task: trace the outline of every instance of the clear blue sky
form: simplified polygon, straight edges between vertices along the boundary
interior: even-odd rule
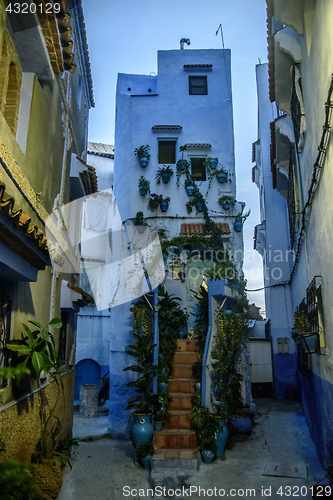
[[[117,73],[149,74],[152,72],[157,73],[157,50],[179,49],[179,40],[183,37],[191,39],[191,45],[187,48],[197,49],[222,48],[221,34],[215,35],[218,25],[222,24],[225,48],[231,49],[232,59],[232,73],[237,189],[237,199],[245,202],[252,212],[244,227],[245,255],[244,269],[248,282],[249,289],[262,287],[262,259],[257,252],[252,251],[254,226],[259,223],[258,190],[251,180],[251,154],[252,144],[257,138],[257,105],[255,71],[255,65],[260,61],[267,62],[266,0],[97,0],[83,0],[83,4],[94,87],[95,108],[90,111],[89,137],[90,141],[114,144],[115,98]],[[264,310],[263,292],[249,293],[250,302],[254,302]]]

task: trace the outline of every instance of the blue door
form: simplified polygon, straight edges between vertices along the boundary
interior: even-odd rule
[[[78,362],[75,367],[75,388],[74,399],[79,401],[80,395],[80,388],[82,384],[96,384],[99,389],[101,381],[100,379],[101,375],[101,368],[99,364],[95,361],[91,359],[85,359]]]

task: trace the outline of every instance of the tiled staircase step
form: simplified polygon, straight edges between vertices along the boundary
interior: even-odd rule
[[[173,368],[174,368],[173,375],[174,378],[191,378],[192,376],[192,370],[191,365],[187,364],[180,364],[174,363]]]
[[[197,441],[195,433],[193,431],[186,429],[165,429],[167,430],[157,431],[154,434],[154,443],[156,448],[173,449],[180,449],[197,448]]]
[[[169,381],[169,383],[168,392],[173,393],[179,392],[186,393],[193,393],[195,392],[195,388],[194,386],[195,382],[193,379],[183,378],[174,378]]]
[[[195,447],[191,449],[156,449],[152,458],[152,470],[160,469],[161,468],[165,469],[169,468],[176,469],[190,469],[196,471],[198,468],[200,455]]]
[[[172,400],[168,408],[170,410],[191,410],[192,406],[191,401],[192,393],[170,393],[173,399]]]
[[[187,364],[191,365],[192,367],[192,364],[199,360],[199,353],[197,352],[177,351],[174,358],[174,363]]]
[[[179,352],[185,352],[183,351],[192,352],[197,352],[198,350],[197,340],[186,340],[181,339],[183,340],[178,340]]]
[[[169,410],[170,418],[164,423],[163,428],[164,429],[189,429],[190,427],[188,418],[191,414],[191,411],[185,411]]]

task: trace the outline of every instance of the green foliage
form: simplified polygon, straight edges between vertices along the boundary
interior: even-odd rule
[[[174,172],[170,166],[168,166],[164,165],[163,167],[159,167],[156,172],[155,178],[157,182],[157,184],[160,184],[161,180],[163,175],[169,175],[171,178],[174,174]]]
[[[31,373],[29,369],[23,366],[19,366],[15,367],[4,367],[0,368],[0,379],[21,379],[24,375],[28,375]]]
[[[192,364],[192,375],[194,380],[198,382],[201,382],[202,376],[202,361],[200,360],[201,361],[197,361]]]
[[[215,443],[215,435],[221,428],[219,421],[214,415],[210,413],[208,408],[203,406],[194,407],[190,419],[190,427],[196,434],[200,451],[206,450],[210,450],[214,451],[218,449]]]
[[[141,146],[137,148],[134,149],[134,154],[137,158],[139,160],[142,158],[146,158],[150,159],[150,146],[148,145],[144,146]]]
[[[154,446],[150,444],[143,444],[138,447],[138,452],[137,450],[138,455],[142,457],[146,457],[148,455],[153,455],[154,451]]]
[[[126,410],[135,410],[143,412],[151,412],[158,403],[158,397],[152,393],[152,383],[153,377],[158,369],[158,365],[153,365],[153,355],[154,351],[152,321],[152,316],[150,306],[146,303],[140,302],[132,303],[131,311],[134,317],[134,344],[129,346],[125,352],[135,359],[135,364],[125,367],[124,371],[132,371],[138,374],[138,378],[128,383],[127,386],[135,388],[136,395],[130,398],[127,405]]]
[[[34,488],[35,482],[30,472],[35,467],[33,464],[23,463],[13,460],[7,460],[0,462],[0,492],[1,500],[31,500],[39,498]]]
[[[223,209],[222,205],[226,203],[230,203],[232,209],[234,208],[237,201],[233,196],[227,195],[223,195],[219,197],[218,202],[219,204]]]
[[[59,318],[54,318],[44,327],[38,322],[30,320],[29,322],[37,328],[32,331],[27,325],[23,324],[26,335],[22,334],[22,339],[11,340],[6,343],[6,347],[11,350],[16,352],[20,355],[18,359],[18,366],[21,375],[16,375],[17,378],[22,378],[25,369],[29,369],[34,379],[39,379],[41,372],[50,373],[56,380],[60,375],[60,364],[58,360],[58,353],[55,347],[55,343],[53,335],[49,330],[50,327],[55,328],[59,328],[63,325]]]
[[[245,221],[249,216],[251,212],[250,208],[244,215],[243,212],[245,208],[245,202],[242,207],[241,213],[237,214],[235,221],[237,222],[241,222],[244,223]]]
[[[209,323],[209,315],[208,292],[205,286],[201,285],[195,297],[198,301],[199,305],[199,310],[195,322],[195,336],[199,350],[200,357],[202,358],[204,351],[206,339]]]
[[[306,317],[306,315],[304,311],[301,307],[297,306],[295,310],[294,315],[294,328],[298,330],[299,330],[300,333],[306,334],[311,332],[311,326],[309,322]]]
[[[150,181],[146,179],[142,174],[139,179],[139,188],[144,189],[148,190],[146,191],[148,192],[150,188]]]
[[[210,280],[223,279],[227,279],[235,284],[238,283],[237,274],[237,270],[233,261],[229,259],[227,254],[225,260],[216,263],[214,262],[210,268],[205,271],[205,278]]]
[[[169,418],[170,416],[169,412],[166,410],[157,410],[155,411],[154,412],[154,421],[157,422],[163,422]]]

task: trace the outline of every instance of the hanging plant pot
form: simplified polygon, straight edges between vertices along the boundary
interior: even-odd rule
[[[243,222],[239,221],[235,221],[233,225],[235,232],[241,232],[243,227]]]
[[[307,354],[318,352],[319,342],[319,337],[317,333],[314,333],[310,334],[301,334],[300,337],[300,344],[304,352]]]
[[[131,430],[131,433],[135,448],[138,449],[139,446],[143,444],[150,444],[153,436],[152,414],[146,415],[148,414],[133,413],[132,415],[134,418],[134,423]]]
[[[161,353],[158,354],[158,359],[161,360],[165,359],[164,358],[164,355]]]
[[[227,175],[225,174],[219,174],[217,177],[218,182],[221,183],[226,183],[227,181]]]
[[[219,360],[214,358],[211,358],[210,361],[211,365],[214,366],[219,362]]]
[[[205,464],[211,464],[213,461],[215,457],[215,452],[214,452],[210,450],[202,450],[201,454],[202,456],[202,458]]]
[[[148,190],[149,189],[143,188],[139,188],[139,192],[141,196],[145,196],[147,194]]]
[[[200,392],[201,390],[201,384],[202,383],[198,382],[195,384],[195,388],[197,392]]]
[[[177,161],[177,168],[180,173],[184,173],[186,172],[188,163],[187,160],[181,159]]]
[[[203,212],[203,203],[199,202],[197,203],[196,204],[196,211],[199,212]]]
[[[222,208],[227,211],[229,211],[231,207],[231,203],[227,201],[226,200],[223,204],[222,202]]]
[[[215,158],[211,158],[209,162],[209,164],[210,168],[214,170],[215,169],[216,169],[218,162],[219,161]]]
[[[161,373],[162,375],[167,377],[169,374],[169,369],[165,368],[164,367],[161,371]]]
[[[149,162],[149,159],[147,157],[143,157],[139,160],[141,167],[145,168],[145,166],[146,168]]]
[[[194,194],[194,186],[189,186],[187,187],[186,188],[186,192],[188,196],[193,196]]]
[[[162,393],[166,393],[168,389],[169,383],[165,382],[160,382],[159,384],[158,382],[158,387],[160,392]]]
[[[161,179],[162,177],[162,182],[164,183],[168,183],[170,181],[171,177],[171,175],[167,173],[163,174],[162,173]]]
[[[231,309],[227,309],[223,311],[226,316],[231,316],[233,312]]]
[[[160,208],[162,212],[167,212],[169,206],[168,202],[162,201],[160,204]]]
[[[136,227],[138,232],[140,233],[144,233],[147,227],[144,223],[143,225],[138,225],[134,226]]]

